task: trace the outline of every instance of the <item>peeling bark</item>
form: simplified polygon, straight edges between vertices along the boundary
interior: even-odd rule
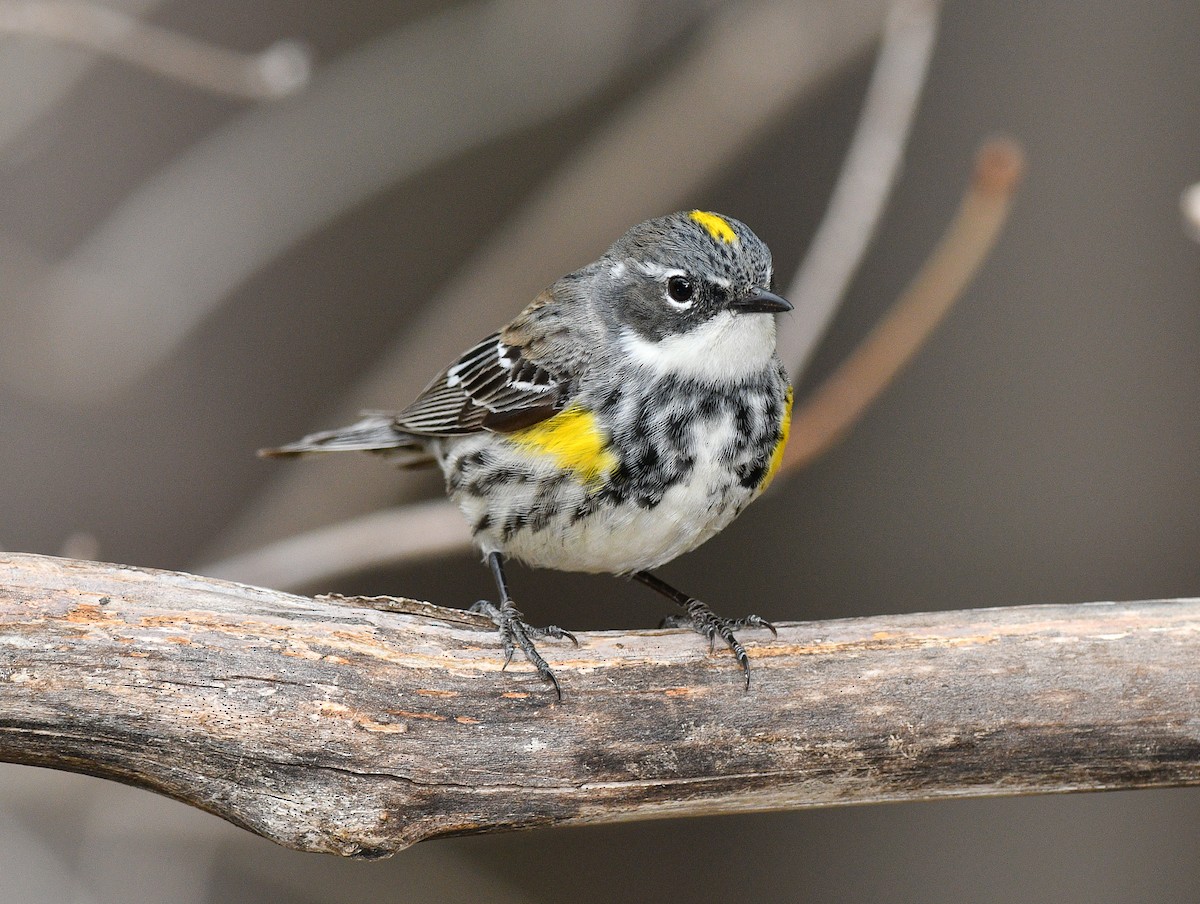
[[[539,646],[564,686],[564,703],[519,659],[506,671],[491,622],[464,612],[411,601],[314,599],[176,573],[26,555],[0,555],[0,759],[103,776],[169,795],[293,848],[379,858],[425,838],[544,825],[895,800],[1200,784],[1200,600],[986,609],[781,625],[778,639],[746,631],[754,678],[748,693],[733,659],[687,631],[581,632],[579,648],[546,640]]]

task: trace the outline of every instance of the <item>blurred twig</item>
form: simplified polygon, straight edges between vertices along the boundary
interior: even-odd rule
[[[905,292],[884,318],[846,360],[796,410],[782,468],[785,472],[804,467],[839,441],[917,351],[963,291],[990,252],[1005,221],[1025,164],[1020,147],[1009,139],[994,139],[981,147],[967,193],[943,237]]]
[[[238,556],[200,566],[197,571],[210,576],[283,589],[295,589],[318,587],[336,578],[392,563],[425,559],[441,554],[464,551],[471,547],[471,538],[465,521],[457,508],[444,499],[381,510],[287,538]]]
[[[505,671],[495,632],[441,621],[435,615],[386,612],[165,572],[25,555],[0,556],[0,760],[79,771],[127,782],[186,801],[292,848],[377,858],[429,837],[535,826],[890,801],[1200,784],[1200,600],[988,609],[779,625],[779,636],[750,644],[756,686],[747,694],[726,652],[713,653],[690,631],[580,633],[578,647],[543,646],[567,693],[560,705],[523,662]]]
[[[95,561],[99,559],[100,551],[99,539],[92,533],[85,531],[76,531],[67,536],[63,542],[59,552],[60,557]]]
[[[258,55],[233,51],[162,28],[98,3],[63,0],[0,0],[0,33],[37,37],[83,48],[118,59],[170,79],[209,91],[249,100],[274,100],[293,94],[308,84],[311,70],[311,57],[305,45],[295,41],[280,41]]]
[[[94,54],[50,53],[36,41],[6,41],[4,48],[4,67],[0,76],[0,151],[8,163],[39,152],[35,126],[43,122],[85,77],[98,57]],[[161,4],[162,0],[121,0],[121,7],[126,14],[145,17]]]
[[[1183,216],[1185,227],[1188,233],[1195,241],[1200,242],[1200,182],[1187,187],[1181,195],[1180,202],[1181,212]]]
[[[553,17],[528,0],[484,0],[456,5],[365,44],[319,70],[306,91],[285,103],[256,106],[209,136],[146,180],[45,277],[21,295],[5,297],[9,315],[0,338],[0,375],[24,393],[68,403],[94,405],[109,399],[165,357],[247,277],[320,227],[395,182],[507,132],[558,115],[592,95],[634,61],[661,48],[705,13],[711,0],[682,5],[656,29],[637,29],[642,0],[561,0]]]
[[[794,379],[800,375],[840,305],[872,239],[901,168],[902,160],[932,56],[937,29],[939,4],[925,0],[903,0],[892,7],[856,129],[823,220],[786,294],[801,314],[779,320],[778,353]]]

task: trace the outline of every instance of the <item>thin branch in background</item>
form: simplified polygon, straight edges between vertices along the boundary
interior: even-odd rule
[[[289,847],[366,858],[380,858],[426,838],[539,826],[862,803],[1200,784],[1200,600],[1013,607],[778,624],[778,635],[749,643],[756,684],[748,694],[727,651],[714,652],[690,631],[580,632],[577,646],[543,646],[566,692],[560,704],[525,662],[506,666],[492,630],[444,621],[428,603],[419,614],[376,610],[173,573],[25,555],[0,556],[0,760],[72,770],[128,782],[188,802]]]
[[[8,318],[0,338],[0,374],[21,393],[74,405],[95,405],[111,398],[166,357],[248,277],[317,230],[389,186],[495,138],[573,109],[635,64],[670,43],[705,14],[707,3],[687,4],[654,29],[638,29],[642,0],[560,0],[554,17],[526,0],[484,0],[449,8],[367,42],[320,69],[306,91],[284,104],[260,105],[246,111],[147,178],[65,258],[26,291],[6,295]],[[0,273],[10,269],[0,256]]]
[[[1193,240],[1200,242],[1200,183],[1196,183],[1185,189],[1180,198],[1180,205],[1186,231]]]
[[[59,553],[61,557],[81,560],[98,561],[100,556],[100,546],[98,538],[92,533],[84,531],[76,531],[67,536],[63,542]]]
[[[8,164],[34,157],[40,152],[39,125],[44,124],[50,115],[90,73],[99,57],[94,54],[58,53],[49,52],[42,41],[7,41],[4,46],[3,67],[0,71],[0,152]],[[121,7],[127,15],[148,16],[161,4],[163,0],[122,0]]]
[[[237,556],[197,567],[197,571],[209,576],[275,588],[293,590],[318,587],[337,578],[390,564],[420,560],[471,549],[470,533],[460,511],[445,499],[377,511],[293,536]]]
[[[971,182],[956,215],[936,248],[901,297],[861,344],[800,406],[793,417],[791,438],[781,468],[786,473],[805,466],[837,444],[922,345],[966,287],[989,254],[1008,215],[1014,193],[1024,169],[1024,155],[1018,144],[1008,139],[992,139],[978,153]]]
[[[162,28],[98,3],[51,0],[6,0],[0,3],[0,34],[30,36],[79,47],[120,60],[169,79],[208,91],[247,100],[278,100],[302,90],[310,79],[312,67],[311,53],[303,43],[285,39],[254,55],[233,51]]]
[[[857,125],[826,213],[786,294],[803,315],[780,319],[778,341],[779,353],[794,380],[800,375],[827,329],[865,255],[897,178],[933,53],[938,23],[938,2],[897,2],[889,12],[882,42]]]
[[[410,319],[402,339],[325,420],[326,425],[355,416],[360,409],[396,406],[461,351],[466,337],[477,338],[482,324],[501,324],[552,280],[591,259],[632,224],[677,206],[695,203],[695,192],[786,110],[870,46],[883,24],[884,4],[775,1],[726,9],[674,62],[661,81],[634,98],[510,221],[499,225],[490,241],[441,292]],[[304,465],[288,465],[220,538],[205,558],[224,558],[295,533],[357,515],[404,491],[389,468],[329,468],[318,482]],[[706,140],[692,143],[682,156],[662,136],[672,134],[703,134]]]

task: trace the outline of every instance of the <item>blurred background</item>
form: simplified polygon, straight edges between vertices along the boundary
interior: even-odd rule
[[[689,0],[382,2],[115,0],[104,7],[9,0],[0,18],[0,548],[217,573],[221,562],[302,531],[440,492],[434,476],[398,474],[369,457],[283,464],[256,460],[253,450],[335,424],[358,408],[402,406],[452,356],[518,310],[553,278],[594,258],[631,223],[680,208],[710,208],[744,219],[772,248],[785,286],[822,218],[863,102],[887,9],[883,2]],[[946,2],[902,172],[870,252],[801,382],[800,397],[835,366],[897,297],[954,213],[980,139],[1002,129],[1025,144],[1030,170],[999,245],[944,325],[840,447],[776,487],[729,530],[663,573],[721,610],[791,620],[948,608],[1188,596],[1200,587],[1200,250],[1180,215],[1180,192],[1200,178],[1200,6],[1191,3]],[[1200,899],[1200,790],[1181,790],[894,805],[639,823],[430,842],[373,865],[286,851],[180,804],[98,779],[0,765],[0,902],[532,901],[689,900],[1180,902]],[[608,578],[515,570],[510,577],[529,620],[586,629],[654,626],[667,610],[649,591]],[[395,593],[464,606],[492,589],[474,554],[457,553],[306,584],[304,591]]]

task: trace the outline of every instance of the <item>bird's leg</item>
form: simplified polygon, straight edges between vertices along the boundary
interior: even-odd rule
[[[512,658],[516,647],[520,647],[526,658],[535,668],[542,679],[552,684],[560,701],[562,694],[557,679],[532,642],[531,637],[549,637],[557,639],[569,639],[578,646],[578,642],[573,634],[555,625],[540,628],[529,625],[512,601],[503,567],[503,555],[497,551],[487,554],[487,561],[496,583],[500,599],[499,607],[486,600],[479,600],[470,607],[470,611],[490,617],[498,626],[502,641],[506,668]]]
[[[670,617],[663,622],[667,626],[690,625],[695,631],[710,640],[710,650],[715,644],[715,638],[720,637],[732,651],[744,671],[747,690],[750,683],[749,658],[742,644],[733,633],[734,628],[747,627],[766,628],[777,636],[776,628],[769,622],[757,615],[751,615],[736,619],[728,619],[717,615],[707,604],[676,589],[648,571],[639,571],[631,574],[632,578],[672,600],[685,610],[686,616]]]

